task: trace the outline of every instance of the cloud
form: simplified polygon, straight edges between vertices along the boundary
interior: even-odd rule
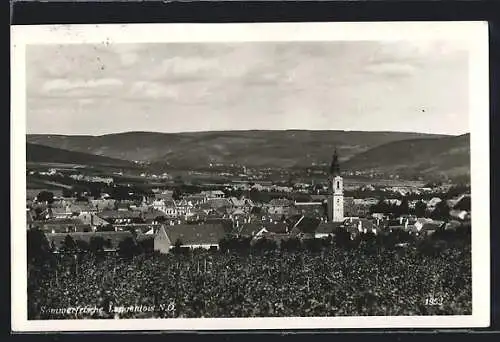
[[[325,129],[374,129],[378,128],[408,130],[413,126],[438,131],[450,129],[450,119],[435,120],[429,114],[441,117],[445,113],[458,113],[454,123],[467,125],[467,53],[457,52],[456,48],[430,44],[420,47],[418,42],[306,42],[251,43],[226,43],[132,44],[45,46],[32,47],[27,55],[28,119],[32,128],[37,132],[52,131],[84,133],[109,132],[134,129],[175,131],[205,129],[254,128],[285,128],[289,126]],[[94,122],[106,114],[110,119],[97,127]],[[415,115],[415,108],[426,108],[429,115]],[[50,113],[54,127],[45,125],[46,113]],[[85,119],[78,123],[71,112]]]
[[[138,60],[138,56],[137,54],[132,52],[127,52],[129,53],[124,53],[120,55],[121,62],[123,66],[130,66],[136,64],[136,63]]]
[[[393,63],[387,62],[385,63],[376,63],[368,65],[365,70],[370,73],[373,74],[391,76],[410,76],[414,74],[416,70],[415,66],[405,63]]]
[[[184,58],[175,56],[176,57],[164,59],[162,62],[162,70],[164,73],[181,74],[195,74],[200,72],[204,72],[219,68],[218,62],[216,59],[192,57],[188,58]]]
[[[78,103],[81,105],[90,105],[96,102],[94,101],[96,100],[89,98],[82,98],[78,100]]]
[[[49,80],[43,83],[42,90],[45,93],[62,92],[78,89],[84,89],[108,87],[117,87],[122,86],[123,82],[117,79],[113,78],[103,78],[101,79],[92,79],[88,80],[78,79],[74,80],[62,79],[55,79]]]
[[[141,81],[136,81],[132,86],[130,91],[131,95],[137,98],[151,98],[155,99],[164,98],[169,98],[176,99],[179,97],[179,93],[177,89],[173,87],[168,86],[159,82]]]

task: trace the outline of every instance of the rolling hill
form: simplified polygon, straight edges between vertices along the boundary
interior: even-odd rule
[[[459,136],[449,136],[440,138],[424,139],[412,139],[384,144],[357,155],[351,158],[344,164],[344,168],[352,170],[370,170],[403,175],[407,174],[434,175],[445,175],[449,177],[465,176],[470,174],[470,135],[467,134]]]
[[[411,176],[420,175],[432,176],[444,175],[452,177],[470,174],[469,149],[469,135],[454,136],[399,132],[320,131],[288,130],[286,131],[235,131],[180,133],[131,132],[98,136],[28,135],[27,139],[29,143],[67,150],[63,154],[50,150],[32,150],[32,160],[38,152],[44,155],[44,159],[57,158],[67,160],[81,160],[91,163],[122,163],[126,160],[131,161],[144,161],[156,165],[168,165],[174,167],[190,169],[205,168],[210,163],[236,164],[257,168],[303,168],[315,165],[327,165],[335,148],[339,151],[343,170],[364,171],[371,170],[380,172]],[[71,156],[67,153],[78,153]]]
[[[27,138],[27,142],[125,160],[156,162],[167,162],[172,165],[189,166],[214,162],[243,164],[256,167],[275,166],[289,167],[300,166],[309,166],[313,163],[329,162],[335,146],[344,160],[377,146],[396,141],[411,139],[435,138],[440,136],[415,133],[393,132],[320,131],[289,130],[285,131],[240,131],[172,133],[133,132],[96,136],[32,135]]]
[[[86,153],[70,151],[58,148],[28,143],[26,145],[26,152],[27,162],[34,163],[49,163],[72,164],[108,166],[119,167],[129,167],[133,164],[129,161],[122,160],[101,156]]]

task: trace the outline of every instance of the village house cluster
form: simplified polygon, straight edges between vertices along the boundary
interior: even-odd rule
[[[116,200],[105,194],[98,198],[87,196],[83,198],[65,197],[59,192],[53,192],[54,197],[50,203],[39,198],[40,190],[29,190],[27,202],[27,229],[42,229],[55,253],[63,246],[68,235],[74,240],[89,243],[91,239],[99,237],[105,242],[105,250],[112,252],[119,250],[120,242],[128,238],[138,241],[149,239],[154,240],[154,249],[162,253],[168,253],[176,244],[188,248],[218,249],[221,240],[228,236],[247,237],[255,240],[263,237],[274,240],[278,243],[291,237],[306,238],[323,238],[334,235],[340,231],[348,231],[353,239],[359,234],[388,232],[402,230],[423,238],[441,229],[453,229],[470,220],[470,194],[464,194],[446,200],[436,197],[429,199],[414,199],[404,202],[400,199],[358,198],[344,196],[345,186],[339,167],[338,158],[335,153],[329,172],[329,181],[326,194],[318,194],[310,184],[297,183],[291,188],[268,183],[261,184],[241,182],[224,185],[223,190],[212,190],[174,196],[174,191],[157,189],[140,200]],[[307,201],[287,198],[274,198],[267,202],[256,201],[244,196],[239,197],[227,195],[236,190],[253,191],[295,192],[307,194]],[[400,187],[389,187],[390,191],[404,193],[404,195],[426,193],[426,188],[410,190]],[[440,219],[431,213],[438,211],[443,200],[449,210],[447,219]],[[400,208],[404,206],[408,207],[396,215],[392,212],[376,211],[380,208]],[[364,185],[360,190],[370,190],[371,185]],[[419,214],[415,212],[418,206],[424,210]],[[109,179],[100,179],[101,182],[108,183]]]

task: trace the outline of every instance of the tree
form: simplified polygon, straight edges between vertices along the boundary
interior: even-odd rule
[[[89,250],[94,254],[99,254],[103,252],[104,251],[105,241],[102,237],[98,236],[95,236],[91,238],[89,244]]]
[[[172,199],[173,199],[177,201],[181,199],[182,195],[182,194],[179,188],[177,187],[173,189]]]
[[[41,191],[37,196],[37,201],[40,202],[46,202],[50,204],[54,202],[54,194],[51,192],[45,191]]]
[[[437,204],[435,208],[431,214],[431,218],[438,220],[442,220],[446,221],[449,220],[450,216],[450,209],[446,202],[447,201],[442,201]]]
[[[308,239],[304,240],[304,247],[309,251],[312,253],[317,253],[321,251],[322,249],[322,241],[321,239],[311,238],[312,239]]]
[[[86,192],[90,191],[89,190],[88,188],[80,184],[74,184],[76,185],[72,186],[71,191],[73,196],[80,197]]]
[[[66,236],[63,243],[63,250],[68,253],[73,253],[76,251],[77,247],[77,245],[73,238],[69,235],[66,235]]]
[[[27,251],[28,261],[37,264],[41,264],[45,262],[50,254],[51,247],[45,235],[42,230],[36,229],[31,229],[27,231]]]
[[[266,252],[274,250],[278,247],[276,241],[264,237],[258,239],[253,246],[254,250],[260,252]]]
[[[372,213],[376,213],[389,214],[391,211],[391,206],[382,199],[375,205],[371,206],[370,211]]]
[[[403,197],[403,198],[400,205],[399,206],[398,210],[400,215],[408,215],[409,213],[409,203],[407,197]]]
[[[281,246],[281,248],[282,250],[292,252],[297,251],[301,249],[301,242],[298,238],[294,237],[292,237],[288,239],[282,241]]]
[[[69,198],[67,197],[71,197],[75,194],[70,190],[72,189],[64,188],[63,187],[62,193],[63,197]]]
[[[424,217],[426,216],[427,206],[424,202],[420,200],[421,201],[416,202],[415,207],[415,215],[418,217]]]
[[[139,246],[142,252],[148,254],[152,254],[154,251],[154,239],[152,236],[151,238],[141,239],[143,240],[139,241]]]
[[[469,197],[463,197],[454,207],[454,209],[466,211],[471,211],[471,198]]]
[[[119,252],[121,256],[127,258],[131,258],[135,255],[137,251],[137,247],[132,237],[127,237],[119,243]]]
[[[86,252],[90,250],[90,245],[87,241],[78,239],[80,240],[76,240],[75,245],[76,243],[76,246],[79,251]]]
[[[182,250],[182,246],[183,244],[181,240],[179,239],[177,239],[174,244],[174,248],[173,246],[172,251],[175,254],[181,254]]]

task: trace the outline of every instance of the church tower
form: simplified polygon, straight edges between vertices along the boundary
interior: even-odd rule
[[[343,186],[343,179],[340,174],[340,168],[336,149],[332,159],[332,160],[329,172],[329,180],[328,209],[328,220],[335,222],[342,222],[344,219],[344,209]]]

